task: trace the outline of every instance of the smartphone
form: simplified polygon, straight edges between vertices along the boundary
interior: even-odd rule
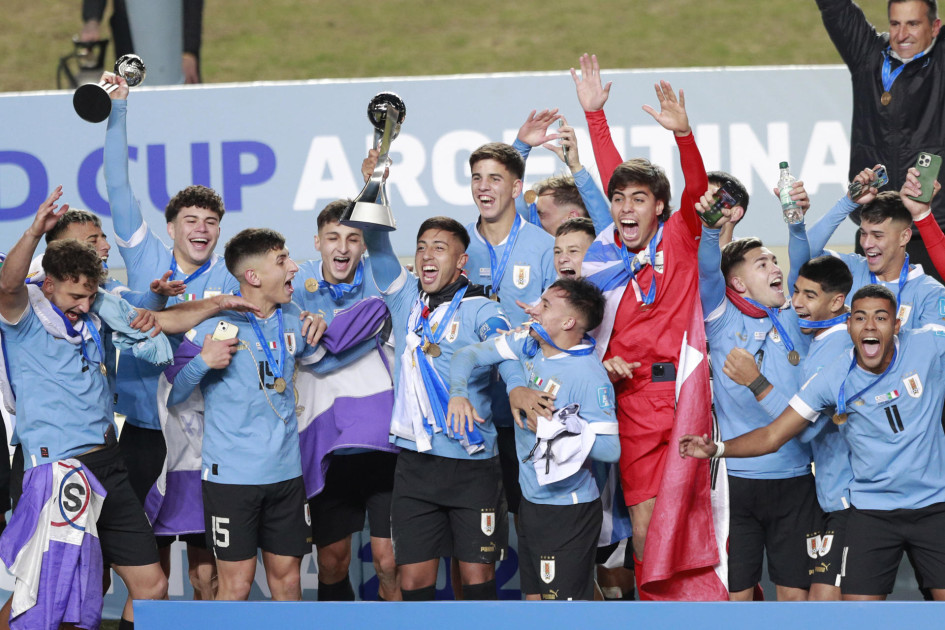
[[[875,179],[870,183],[870,187],[879,189],[888,183],[888,174],[884,165],[879,165],[874,171]],[[848,194],[851,200],[855,200],[862,195],[863,190],[863,186],[860,182],[854,181],[848,186]]]
[[[918,179],[922,187],[922,195],[918,197],[909,196],[910,199],[924,203],[928,203],[931,201],[934,189],[934,182],[938,177],[942,162],[942,157],[931,153],[923,152],[919,154],[914,167],[919,170],[920,174]]]
[[[563,153],[564,161],[567,166],[569,159],[569,151],[568,147],[564,146],[562,147]],[[564,124],[564,120],[559,118],[558,123],[559,130]]]
[[[236,338],[238,333],[238,327],[234,324],[221,320],[217,325],[212,336],[212,340],[222,341]]]
[[[734,183],[729,180],[725,180],[715,193],[714,196],[715,201],[709,210],[701,214],[702,218],[709,227],[714,227],[715,225],[723,215],[723,208],[732,208],[744,204],[740,194],[735,188]]]
[[[671,363],[666,362],[664,363],[654,363],[651,367],[651,382],[675,382],[676,378],[676,367]]]

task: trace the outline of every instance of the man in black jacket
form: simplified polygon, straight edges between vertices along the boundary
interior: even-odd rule
[[[890,181],[888,190],[896,190],[902,187],[909,167],[913,165],[919,152],[929,152],[945,157],[945,43],[939,41],[940,26],[936,0],[888,0],[889,33],[879,33],[867,20],[861,9],[851,0],[817,0],[824,24],[833,42],[851,73],[853,94],[853,112],[851,139],[850,180],[865,167],[880,163],[886,165]],[[917,231],[913,230],[913,239],[907,248],[912,264],[921,263],[927,273],[939,279]],[[932,211],[940,226],[945,227],[945,195],[940,195],[932,202]],[[939,181],[945,182],[945,168],[939,175]]]

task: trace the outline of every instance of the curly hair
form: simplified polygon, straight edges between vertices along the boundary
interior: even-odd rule
[[[96,286],[101,283],[104,278],[105,272],[101,260],[93,247],[87,244],[71,239],[56,240],[49,244],[42,258],[42,266],[47,276],[57,280],[79,282],[83,276],[87,278],[89,282]]]
[[[216,214],[221,221],[225,211],[222,198],[212,189],[199,185],[191,185],[178,192],[168,203],[165,210],[166,223],[171,223],[176,219],[181,209],[188,207],[195,207],[204,208]]]

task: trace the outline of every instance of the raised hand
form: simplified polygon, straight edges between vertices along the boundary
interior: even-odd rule
[[[239,340],[235,338],[226,340],[214,340],[211,334],[206,334],[200,355],[210,369],[224,369],[229,365],[232,359],[232,355],[236,352],[237,344]]]
[[[170,281],[169,279],[173,272],[167,270],[161,278],[153,280],[150,284],[150,288],[151,292],[167,297],[171,297],[183,294],[186,284],[181,280]]]
[[[900,191],[900,199],[915,220],[921,218],[930,211],[931,199],[927,204],[910,198],[910,196],[917,197],[922,195],[922,186],[919,180],[920,172],[913,167],[908,170],[905,183]],[[938,194],[941,189],[941,185],[937,180],[933,180],[933,199]]]
[[[533,109],[519,130],[517,139],[532,147],[538,146],[544,144],[553,140],[558,139],[559,135],[554,133],[551,134],[547,133],[548,127],[562,117],[557,108],[552,110],[546,109],[536,113]]]
[[[792,200],[794,200],[803,215],[810,209],[810,199],[802,181],[799,180],[794,182],[790,195]],[[774,195],[780,199],[780,189],[774,186],[773,191]]]
[[[100,81],[111,84],[119,86],[108,94],[111,100],[126,100],[129,92],[129,88],[125,79],[111,72],[105,72]]]
[[[656,94],[660,107],[659,113],[649,105],[643,105],[642,109],[653,117],[662,127],[673,132],[678,136],[687,136],[691,131],[688,117],[685,107],[684,91],[680,89],[678,99],[670,83],[666,81],[661,81],[654,85]]]
[[[598,111],[602,109],[609,97],[612,81],[603,86],[600,77],[600,69],[596,55],[590,55],[586,53],[579,58],[581,72],[580,78],[574,68],[569,69],[576,88],[578,99],[584,111]]]
[[[62,185],[56,187],[39,207],[35,216],[32,224],[28,230],[33,237],[39,239],[54,227],[60,218],[69,208],[68,204],[64,204],[60,209],[56,202],[62,197]]]
[[[566,120],[562,115],[561,120],[563,123],[558,129],[558,143],[550,142],[541,145],[545,148],[555,153],[561,161],[565,163],[573,173],[582,168],[579,157],[577,141],[574,128],[568,125]]]
[[[861,186],[859,194],[851,196],[849,190],[847,195],[851,200],[860,205],[865,205],[871,202],[878,194],[878,189],[874,184],[876,180],[876,175],[875,170],[882,166],[878,164],[872,169],[868,168],[864,169],[855,176],[852,183],[859,183]]]

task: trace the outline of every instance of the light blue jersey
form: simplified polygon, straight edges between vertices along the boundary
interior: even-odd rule
[[[106,377],[100,370],[95,344],[87,340],[86,349],[93,361],[86,360],[79,345],[51,335],[43,326],[32,305],[28,305],[18,322],[12,323],[0,317],[8,369],[16,396],[16,434],[24,450],[26,469],[72,457],[105,443],[105,434],[114,424],[111,388]],[[100,337],[109,336],[105,328]]]
[[[467,397],[466,379],[472,365],[492,365],[505,361],[514,363],[524,371],[529,388],[555,394],[555,407],[561,408],[574,404],[579,405],[578,415],[587,422],[596,425],[597,434],[589,457],[608,462],[617,462],[620,451],[614,405],[614,390],[606,371],[595,353],[582,356],[574,356],[563,352],[547,358],[539,347],[536,355],[530,358],[522,349],[529,333],[524,332],[495,338],[463,350],[452,365],[451,384],[451,395]],[[533,462],[519,465],[519,481],[524,499],[537,504],[568,505],[593,501],[601,495],[591,471],[591,462],[588,458],[578,472],[562,480],[540,486]],[[515,424],[516,451],[519,462],[528,460],[536,444],[536,433]],[[580,350],[588,346],[579,345],[571,350]]]
[[[898,335],[896,357],[889,370],[882,378],[857,366],[850,369],[853,356],[852,350],[834,360],[814,375],[790,401],[790,406],[811,422],[829,422],[826,416],[834,414],[841,384],[845,382],[847,420],[838,428],[850,447],[853,478],[850,488],[850,500],[856,508],[881,510],[914,509],[945,501],[945,434],[942,430],[941,420],[945,387],[942,376],[945,365],[945,327],[931,325]]]
[[[243,314],[227,311],[200,324],[188,338],[197,347],[191,350],[198,353],[206,334],[212,334],[221,320],[237,326],[239,343],[229,366],[221,370],[211,370],[198,354],[175,376],[167,407],[185,401],[198,383],[205,401],[205,425],[202,450],[202,478],[216,483],[249,485],[275,483],[299,477],[302,473],[293,381],[296,359],[303,363],[315,360],[315,348],[308,346],[301,332],[300,309],[293,303],[281,306],[286,361],[281,374],[289,386],[281,393],[276,390],[274,369],[248,318]],[[279,321],[278,310],[269,317],[257,321],[276,364],[280,366],[281,352],[278,346]]]

